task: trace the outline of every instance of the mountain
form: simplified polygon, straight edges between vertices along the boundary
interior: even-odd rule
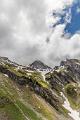
[[[50,71],[52,68],[48,66],[39,60],[34,61],[31,65],[30,63],[30,66],[31,68],[36,69],[42,71]]]
[[[0,120],[80,120],[80,115],[79,117],[80,111],[80,60],[74,59],[68,59],[60,63],[60,66],[55,67],[53,70],[54,71],[49,71],[48,73],[43,76],[41,71],[38,71],[34,69],[27,69],[26,66],[22,66],[14,62],[11,62],[8,58],[2,57],[0,57]]]

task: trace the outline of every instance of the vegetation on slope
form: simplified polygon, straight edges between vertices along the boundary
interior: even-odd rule
[[[54,71],[47,74],[46,73],[46,78],[44,81],[42,75],[40,72],[33,70],[34,71],[30,71],[26,69],[22,69],[22,66],[15,66],[8,63],[9,64],[4,63],[6,64],[1,63],[0,66],[0,104],[1,102],[0,108],[0,115],[2,114],[4,118],[4,113],[7,117],[5,118],[12,120],[28,120],[26,119],[35,120],[45,120],[43,119],[50,120],[58,120],[56,119],[63,120],[71,120],[71,119],[68,114],[69,110],[68,112],[63,106],[64,100],[62,96],[61,97],[61,92],[65,92],[64,93],[68,98],[72,106],[77,109],[79,106],[80,101],[79,100],[80,94],[79,92],[80,88],[77,84],[75,80],[76,75],[75,75],[73,70],[71,66],[65,66],[57,67]],[[63,89],[65,86],[65,90]],[[3,100],[4,102],[3,104],[2,102]],[[1,120],[6,120],[4,119],[3,119]]]
[[[72,108],[75,109],[79,109],[80,107],[80,87],[76,84],[69,84],[65,86],[65,89],[67,97],[70,103]]]

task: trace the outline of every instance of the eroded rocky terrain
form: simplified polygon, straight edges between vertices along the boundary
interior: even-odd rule
[[[39,61],[37,61],[32,64],[28,66],[23,66],[9,60],[8,58],[4,57],[0,57],[0,120],[80,120],[79,114],[80,110],[80,61],[76,59],[68,59],[60,63],[60,66],[57,66],[53,69],[52,69],[43,63]],[[39,68],[40,65],[40,70]]]

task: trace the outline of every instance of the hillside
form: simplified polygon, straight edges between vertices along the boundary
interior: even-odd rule
[[[0,57],[0,120],[80,120],[79,114],[80,110],[80,65],[80,61],[75,59],[72,59],[64,61],[61,62],[60,66],[56,67],[51,71],[45,74],[42,73],[45,71],[38,71],[34,69],[25,67],[27,66],[23,66],[11,61],[7,58],[3,57]]]

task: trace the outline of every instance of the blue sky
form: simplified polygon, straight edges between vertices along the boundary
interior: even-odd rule
[[[60,19],[56,24],[53,25],[54,28],[56,25],[62,24],[66,24],[64,31],[64,34],[66,34],[66,33],[71,35],[69,36],[72,36],[76,33],[80,31],[80,0],[76,0],[76,2],[75,0],[71,6],[64,7],[66,8],[61,11],[63,11],[63,15],[62,13],[56,13],[52,14],[55,15],[61,18]]]

